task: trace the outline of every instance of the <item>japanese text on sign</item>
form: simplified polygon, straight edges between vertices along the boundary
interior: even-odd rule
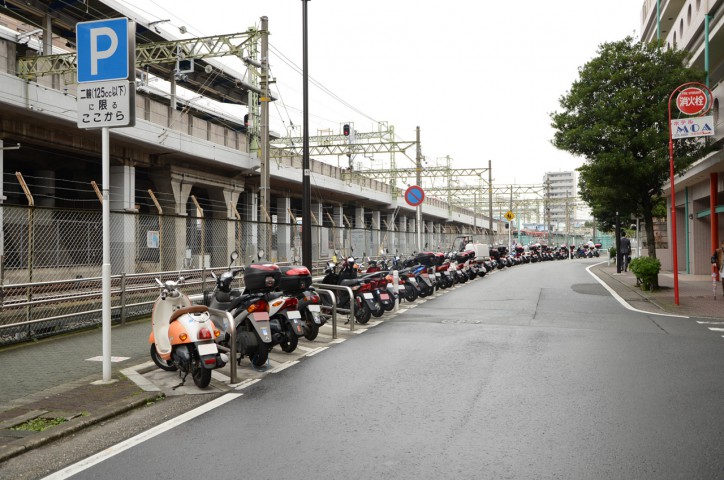
[[[132,126],[135,122],[135,94],[131,84],[125,80],[78,84],[78,116],[77,123],[80,128],[87,128]]]

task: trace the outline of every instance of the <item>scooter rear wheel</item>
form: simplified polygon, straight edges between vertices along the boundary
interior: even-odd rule
[[[269,345],[259,339],[258,344],[256,351],[250,356],[250,360],[253,366],[259,368],[263,366],[267,363],[269,352]]]
[[[154,363],[160,368],[165,371],[176,371],[179,369],[172,363],[170,363],[165,360],[161,358],[156,349],[155,344],[151,344],[150,355]]]
[[[406,284],[405,287],[405,296],[407,301],[410,302],[414,302],[418,297],[418,295],[417,290],[415,286],[411,284]]]
[[[292,325],[288,323],[286,330],[284,340],[281,341],[280,345],[282,350],[287,353],[291,353],[297,348],[298,344],[298,337]]]
[[[309,341],[315,340],[318,334],[319,330],[319,326],[315,322],[312,313],[305,309],[304,314],[304,321],[306,325],[307,329],[307,333],[305,334],[305,338]]]
[[[193,367],[192,376],[195,385],[199,388],[206,388],[210,384],[211,378],[211,369],[207,369],[201,366]]]
[[[367,324],[371,317],[371,312],[369,308],[366,303],[362,300],[361,305],[357,302],[355,312],[355,318],[358,324]]]
[[[375,305],[378,307],[373,310],[371,310],[371,315],[377,318],[381,317],[384,313],[385,311],[383,307],[383,304],[379,302],[375,302]]]

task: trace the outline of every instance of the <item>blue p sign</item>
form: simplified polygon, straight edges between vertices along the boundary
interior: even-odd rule
[[[76,28],[76,34],[78,77],[78,83],[126,79],[129,75],[129,31],[127,18],[119,18],[77,23]]]

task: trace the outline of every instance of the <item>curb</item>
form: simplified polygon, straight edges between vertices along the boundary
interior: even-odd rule
[[[142,391],[131,401],[127,399],[118,400],[85,417],[78,417],[78,421],[72,420],[66,424],[50,428],[43,432],[23,438],[0,447],[0,462],[4,461],[86,428],[136,408],[144,406],[150,401],[164,397],[158,392],[146,392]]]

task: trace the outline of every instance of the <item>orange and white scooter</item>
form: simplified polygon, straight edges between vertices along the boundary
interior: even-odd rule
[[[184,281],[182,276],[176,281],[169,280],[163,283],[156,277],[156,281],[161,288],[161,292],[154,304],[152,312],[152,331],[149,338],[151,344],[150,353],[153,362],[160,368],[167,371],[179,371],[181,382],[180,386],[184,384],[186,377],[190,373],[196,386],[203,389],[209,385],[211,378],[211,370],[223,367],[228,361],[227,355],[219,353],[215,340],[221,334],[211,319],[207,306],[193,305],[189,298],[177,289]]]

